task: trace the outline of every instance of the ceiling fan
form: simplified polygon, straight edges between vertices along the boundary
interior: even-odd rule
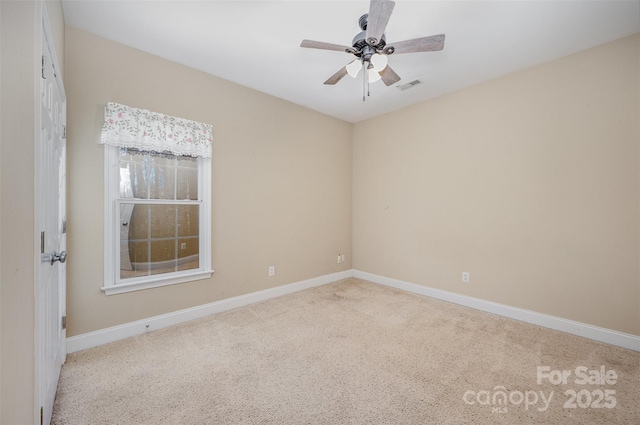
[[[351,47],[347,46],[310,40],[303,40],[300,47],[345,52],[353,55],[357,58],[342,68],[323,83],[327,85],[334,85],[348,74],[355,79],[361,68],[363,71],[363,90],[371,83],[381,79],[387,87],[400,81],[401,77],[388,65],[388,55],[420,52],[439,51],[444,48],[445,35],[443,34],[413,39],[392,43],[387,43],[384,33],[396,2],[389,0],[371,0],[368,14],[362,15],[359,19],[359,25],[362,31],[353,38]],[[365,97],[363,92],[363,102]]]

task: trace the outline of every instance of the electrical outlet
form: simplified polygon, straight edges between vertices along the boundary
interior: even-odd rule
[[[471,282],[470,281],[470,273],[468,272],[462,272],[462,282],[467,283]]]
[[[342,262],[341,258],[341,254],[338,254],[337,259],[337,263],[341,263]]]
[[[186,249],[187,245],[186,243],[181,243],[181,247],[180,245],[181,250],[182,250]]]
[[[269,266],[268,273],[269,276],[274,276],[275,274],[275,266]]]

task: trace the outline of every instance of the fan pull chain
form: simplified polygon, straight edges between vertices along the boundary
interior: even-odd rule
[[[365,92],[366,90],[366,96],[370,98],[370,82],[368,77],[369,75],[369,71],[368,67],[371,66],[369,62],[363,61],[363,100],[364,102],[366,98],[365,96]]]

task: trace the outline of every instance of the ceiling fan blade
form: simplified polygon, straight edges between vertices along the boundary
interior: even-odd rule
[[[445,35],[443,34],[414,39],[393,43],[389,43],[385,50],[393,48],[393,53],[398,54],[420,52],[439,51],[444,48]]]
[[[366,31],[366,41],[371,45],[377,45],[380,41],[385,30],[396,2],[389,0],[371,0]]]
[[[389,66],[387,65],[383,70],[379,72],[380,75],[382,80],[386,86],[389,86],[396,83],[396,82],[400,81],[401,77],[399,77],[397,73]]]
[[[346,67],[347,66],[343,67],[327,80],[323,83],[326,85],[334,85],[338,82],[345,76],[348,74]]]
[[[326,50],[334,51],[347,52],[352,47],[347,46],[328,43],[310,40],[306,40],[301,41],[300,47],[307,48],[312,48]]]

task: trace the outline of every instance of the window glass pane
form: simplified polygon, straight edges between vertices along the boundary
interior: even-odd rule
[[[199,215],[198,213],[199,209],[199,205],[185,205],[181,206],[177,209],[178,231],[178,236],[199,236]]]
[[[131,240],[146,240],[149,236],[149,223],[150,205],[121,204],[121,222],[123,227],[128,227],[128,238]],[[124,224],[128,222],[128,225]],[[130,210],[131,212],[127,215]]]
[[[130,241],[127,243],[121,243],[121,249],[128,248],[128,252],[130,257],[130,268],[128,269],[121,263],[120,278],[123,279],[144,276],[149,276],[148,247],[148,241]]]
[[[148,189],[149,167],[147,153],[125,148],[119,148],[120,170],[120,198],[129,198],[148,199]]]
[[[151,240],[150,243],[151,252],[150,265],[150,274],[160,274],[169,272],[173,272],[177,270],[176,243],[176,239],[160,240]]]
[[[177,206],[173,205],[150,205],[151,219],[151,238],[159,238],[176,237],[176,235],[178,224],[176,214],[176,210]]]
[[[132,198],[133,196],[132,191],[130,171],[131,165],[130,163],[126,163],[120,162],[120,170],[119,193],[119,198]]]
[[[179,258],[191,257],[195,255],[199,254],[199,238],[200,237],[196,236],[191,238],[178,238],[179,254]]]
[[[171,155],[162,155],[157,154],[153,155],[150,155],[149,163],[150,171],[149,179],[150,187],[149,195],[150,199],[175,199],[175,179],[176,163],[175,156]]]
[[[179,255],[178,253],[179,259],[178,270],[184,270],[199,269],[199,236],[194,237],[178,239]]]
[[[121,227],[120,238],[120,279],[160,274],[199,268],[199,205],[159,204],[144,204],[122,203],[120,209],[120,223]]]
[[[178,160],[176,193],[176,198],[182,200],[198,200],[198,189],[197,185],[198,175],[197,160],[194,158],[188,158],[191,160]]]

